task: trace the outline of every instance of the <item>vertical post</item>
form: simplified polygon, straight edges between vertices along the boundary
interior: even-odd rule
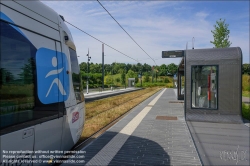
[[[152,68],[152,82],[153,84],[154,76],[154,65]]]
[[[194,44],[195,38],[193,36],[192,41],[192,49],[194,49]]]
[[[88,75],[89,71],[89,48],[88,51],[88,55],[87,53],[88,58],[87,65],[87,95],[88,93],[88,87],[89,77],[89,73]]]
[[[157,69],[155,73],[156,83],[157,81]]]
[[[207,86],[208,90],[207,92],[208,96],[208,108],[211,108],[211,92],[210,88],[211,84],[210,86],[211,80],[211,72],[208,76],[208,88]]]
[[[126,88],[126,66],[125,69],[125,83],[124,81],[125,85],[125,90]]]
[[[104,91],[104,44],[102,44],[102,88]]]
[[[141,77],[140,75],[141,88],[142,86],[142,69],[140,72]]]

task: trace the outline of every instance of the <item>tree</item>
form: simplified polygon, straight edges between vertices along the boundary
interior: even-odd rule
[[[210,31],[213,33],[214,41],[209,41],[216,46],[215,47],[215,48],[219,48],[230,47],[231,43],[232,44],[229,40],[229,36],[230,30],[228,28],[229,24],[227,24],[226,25],[225,20],[219,19],[221,20],[217,21],[216,22],[217,25],[214,25],[215,30],[214,31]]]
[[[167,75],[173,75],[177,72],[178,66],[173,63],[172,63],[168,65],[167,68]]]
[[[144,62],[143,68],[143,72],[150,72],[151,70],[151,66],[145,63]]]
[[[159,68],[159,76],[165,76],[167,71],[167,66],[164,64],[162,64]]]
[[[135,72],[131,70],[129,70],[127,74],[128,78],[135,78]]]
[[[85,72],[86,74],[87,72],[87,63],[86,62],[82,62],[79,66],[80,66],[80,70]]]
[[[243,64],[242,67],[242,74],[246,74],[250,75],[250,64]]]
[[[125,72],[124,70],[121,75],[121,80],[122,84],[125,84],[126,77]]]
[[[21,73],[17,74],[19,75],[21,80],[22,80],[24,84],[32,84],[33,82],[34,75],[33,71],[35,70],[35,62],[34,58],[30,58],[29,60],[28,58],[28,63],[24,65],[25,66],[20,69],[22,69]]]

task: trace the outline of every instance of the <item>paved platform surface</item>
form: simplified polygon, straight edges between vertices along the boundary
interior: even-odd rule
[[[126,116],[88,146],[81,150],[86,151],[84,160],[86,165],[201,165],[201,163],[185,121],[184,120],[183,103],[172,103],[169,101],[176,101],[176,96],[173,89],[164,89],[146,100],[136,107]],[[156,119],[158,116],[170,116],[177,117],[177,120],[162,120]]]
[[[250,166],[249,149],[250,149],[249,142],[250,144],[249,136],[250,128],[242,124],[235,124],[217,123],[199,122],[187,121],[188,127],[189,127],[196,146],[199,154],[202,161],[203,165],[223,165],[227,166],[232,165],[245,165]]]
[[[176,101],[176,93],[174,89],[163,89],[140,104],[122,119],[81,151],[85,151],[84,164],[73,164],[76,165],[249,165],[249,128],[243,124],[214,123],[187,121],[184,120],[184,104]],[[173,117],[177,117],[175,121]],[[172,118],[172,120],[166,120]]]

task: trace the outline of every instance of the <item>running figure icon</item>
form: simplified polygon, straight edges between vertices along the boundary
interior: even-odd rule
[[[47,92],[46,97],[48,96],[50,92],[53,85],[56,84],[58,86],[59,90],[62,95],[67,95],[60,80],[57,78],[55,78],[51,84],[49,90]],[[63,71],[64,67],[60,68],[62,69],[58,69],[50,71],[45,77],[46,78],[53,75],[57,75],[61,73]],[[52,58],[52,63],[53,67],[57,67],[57,58],[55,57]]]

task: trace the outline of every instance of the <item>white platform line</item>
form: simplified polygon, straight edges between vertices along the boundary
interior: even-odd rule
[[[148,105],[152,106],[155,105],[155,104],[161,96],[165,91],[167,89],[164,89],[160,94],[151,101]]]
[[[150,107],[146,106],[141,112],[137,114],[137,116],[132,119],[116,136],[112,139],[95,155],[86,165],[108,165],[113,158],[121,148],[129,137],[134,131],[141,122],[143,119],[151,109],[153,107]],[[153,106],[165,91],[167,89],[164,89],[160,94],[151,101],[149,105]]]

